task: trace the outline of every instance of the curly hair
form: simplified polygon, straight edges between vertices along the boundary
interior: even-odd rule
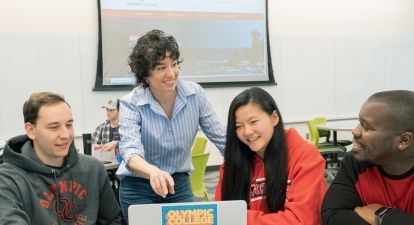
[[[137,85],[140,85],[144,88],[150,87],[146,79],[150,76],[150,71],[154,69],[160,61],[162,61],[166,56],[167,52],[169,53],[169,57],[173,60],[178,60],[180,56],[179,47],[174,37],[167,35],[161,30],[151,30],[141,37],[139,38],[128,59],[128,65],[130,66],[131,70],[135,77]],[[178,62],[179,64],[182,60]]]

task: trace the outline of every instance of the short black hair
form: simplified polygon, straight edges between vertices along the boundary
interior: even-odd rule
[[[407,131],[414,132],[414,92],[407,90],[393,90],[387,91],[378,92],[372,95],[368,98],[367,102],[379,102],[384,104],[389,107],[390,113],[389,118],[387,118],[388,122],[394,127],[396,131],[401,132]]]

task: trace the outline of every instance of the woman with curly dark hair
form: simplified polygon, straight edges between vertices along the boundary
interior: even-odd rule
[[[225,129],[209,102],[203,89],[197,83],[181,80],[179,76],[181,59],[178,45],[174,37],[170,36],[159,30],[152,30],[139,38],[129,57],[129,64],[139,86],[120,100],[120,123],[119,132],[121,136],[119,147],[123,159],[117,172],[120,182],[120,203],[125,217],[128,218],[128,207],[133,204],[140,204],[170,202],[184,202],[193,200],[189,177],[192,167],[191,150],[195,137],[200,127],[206,136],[223,152],[225,141]]]

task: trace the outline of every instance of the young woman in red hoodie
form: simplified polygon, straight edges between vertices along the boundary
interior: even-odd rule
[[[241,92],[232,102],[229,111],[227,131],[227,138],[224,157],[224,163],[220,169],[220,177],[216,192],[216,200],[245,200],[248,206],[247,225],[273,225],[277,224],[290,225],[315,225],[320,224],[320,212],[322,200],[327,189],[324,177],[325,162],[316,148],[301,137],[294,128],[285,129],[280,112],[272,96],[262,89],[254,87]]]

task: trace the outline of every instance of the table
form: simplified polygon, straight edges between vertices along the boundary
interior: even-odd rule
[[[117,177],[116,176],[116,172],[120,164],[119,163],[116,159],[112,159],[110,163],[104,164],[103,164],[107,171],[109,179],[111,183],[111,185],[117,200],[119,201],[118,197],[119,193],[119,181]]]
[[[0,158],[3,154],[3,150],[5,146],[6,142],[6,141],[0,139]]]
[[[114,171],[115,169],[115,172],[118,168],[120,164],[119,163],[116,159],[112,159],[110,163],[108,163],[104,164],[104,168],[105,167],[107,171]]]
[[[334,145],[338,145],[337,140],[337,132],[340,131],[351,131],[358,125],[359,121],[357,120],[344,120],[342,121],[336,121],[328,122],[324,124],[320,124],[316,126],[318,129],[332,131],[333,133],[333,143]]]

